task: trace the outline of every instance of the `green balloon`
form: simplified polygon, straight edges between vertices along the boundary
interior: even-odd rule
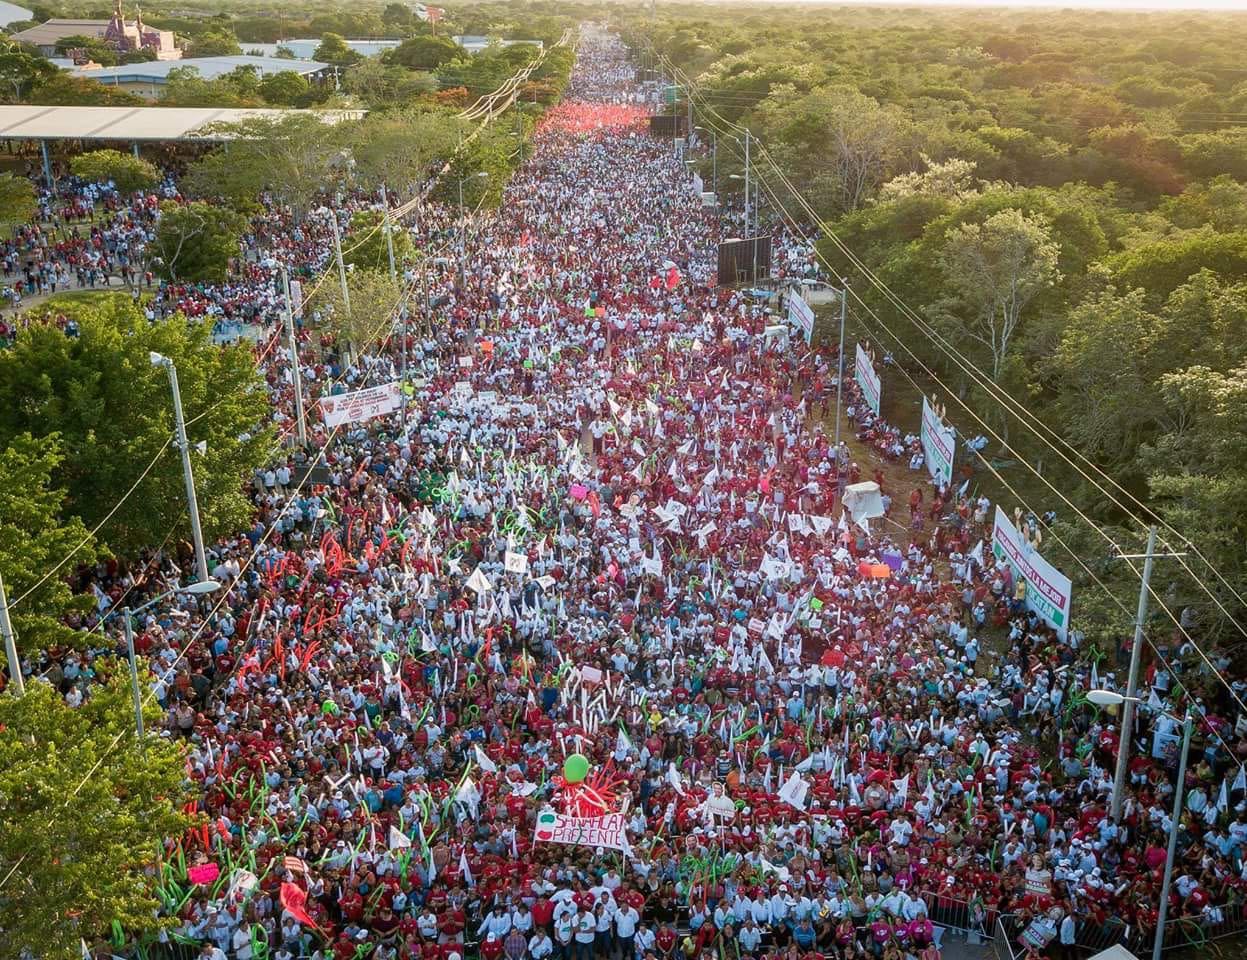
[[[585,756],[579,753],[570,754],[565,760],[563,770],[565,781],[569,783],[578,783],[585,779],[589,771],[589,761]]]

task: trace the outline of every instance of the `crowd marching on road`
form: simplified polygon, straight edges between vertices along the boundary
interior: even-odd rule
[[[143,614],[136,642],[153,669],[170,736],[184,738],[206,828],[169,841],[167,857],[208,878],[179,900],[167,939],[212,960],[310,957],[545,959],[939,958],[939,912],[963,906],[968,927],[1006,911],[1032,918],[1030,950],[1071,948],[1078,930],[1116,917],[1140,929],[1155,925],[1173,780],[1171,749],[1135,755],[1121,822],[1106,817],[1118,725],[1083,702],[1092,665],[1034,615],[990,548],[989,502],[922,483],[882,491],[910,520],[854,522],[842,502],[847,484],[870,477],[823,430],[838,357],[765,335],[769,317],[742,293],[715,285],[717,227],[670,148],[652,137],[622,44],[586,31],[566,101],[548,112],[498,209],[464,218],[461,262],[429,267],[431,312],[346,373],[344,387],[386,384],[405,366],[414,389],[402,413],[310,432],[323,485],[283,462],[255,478],[255,527],[209,547],[220,596],[167,599]],[[1206,919],[1242,897],[1247,819],[1237,765],[1247,741],[1211,704],[1200,726],[1170,914]],[[546,814],[577,791],[571,757],[581,758],[624,829],[550,840]],[[124,594],[134,608],[179,574],[168,556],[144,585],[105,563],[92,576],[99,609],[79,624],[88,629]],[[90,696],[91,659],[113,647],[28,664],[71,697]],[[1142,683],[1144,734],[1172,740],[1164,712],[1179,679],[1161,664]],[[169,300],[251,309],[248,290],[276,305],[267,273],[224,290],[168,292]],[[81,271],[102,257],[123,261],[126,238],[99,227],[64,261]],[[860,417],[859,440],[891,459],[914,457],[914,438]],[[265,351],[262,361],[280,420],[293,408],[283,351]],[[309,339],[302,360],[309,401],[327,389],[330,371]],[[324,243],[307,236],[305,258],[325,263]],[[989,631],[1003,638],[994,654],[980,647]],[[1115,683],[1110,662],[1096,682]]]

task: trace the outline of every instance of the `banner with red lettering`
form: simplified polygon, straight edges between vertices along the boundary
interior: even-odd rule
[[[625,835],[625,819],[623,813],[614,813],[596,817],[575,817],[561,814],[551,809],[545,809],[538,814],[534,842],[559,843],[624,850],[627,846]]]
[[[337,427],[344,424],[364,421],[392,413],[401,407],[399,383],[395,381],[366,389],[322,398],[319,403],[323,420],[327,427]]]

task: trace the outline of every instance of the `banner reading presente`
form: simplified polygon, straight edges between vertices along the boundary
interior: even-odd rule
[[[1026,580],[1025,602],[1028,608],[1034,611],[1057,632],[1062,641],[1068,632],[1072,583],[1027,543],[1025,538],[1016,528],[1002,509],[997,505],[994,525],[992,550],[998,561],[1006,562],[1016,575]]]
[[[559,843],[624,850],[626,846],[624,813],[614,813],[596,817],[577,817],[561,814],[551,809],[538,812],[534,842]]]
[[[863,392],[866,404],[877,417],[880,413],[881,383],[869,356],[859,342],[856,349],[855,372],[855,378]]]
[[[807,345],[811,343],[814,324],[814,314],[811,308],[798,293],[794,292],[789,295],[788,302],[788,317],[789,323],[800,327],[804,334],[804,338]]]
[[[363,390],[322,398],[319,403],[324,424],[332,428],[344,424],[364,421],[397,411],[401,404],[399,383],[396,381]]]
[[[943,423],[924,395],[920,437],[928,471],[934,480],[947,485],[951,485],[955,450],[955,430]]]

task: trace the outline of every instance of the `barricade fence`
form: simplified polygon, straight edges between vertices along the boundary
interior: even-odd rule
[[[1209,941],[1247,933],[1247,910],[1241,902],[1214,909],[1202,915],[1171,918],[1166,921],[1161,951],[1204,946]],[[1119,944],[1139,956],[1150,955],[1154,942],[1154,929],[1131,925],[1117,918],[1110,918],[1098,923],[1084,918],[1077,921],[1075,932],[1075,945],[1082,951],[1095,953]],[[1032,917],[1024,917],[1014,914],[1005,914],[998,917],[995,923],[994,941],[998,960],[1016,960],[1024,953],[1023,942],[1037,943],[1047,931],[1052,933],[1050,944],[1059,943],[1059,926],[1046,930]]]

